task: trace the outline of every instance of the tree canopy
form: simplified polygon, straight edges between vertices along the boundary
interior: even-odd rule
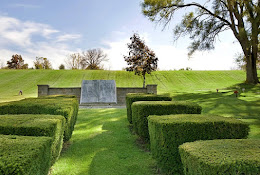
[[[256,65],[258,49],[260,28],[260,0],[211,0],[203,1],[203,3],[195,2],[188,2],[184,0],[144,0],[142,7],[143,14],[153,21],[161,22],[165,25],[172,21],[176,12],[182,9],[188,11],[183,17],[181,23],[175,26],[174,32],[175,40],[182,36],[189,35],[192,41],[189,47],[189,55],[191,55],[198,50],[208,50],[213,49],[218,35],[224,31],[231,30],[241,46],[246,62],[246,70],[247,74],[246,78],[246,82],[255,84],[259,82],[257,75]]]
[[[36,61],[34,61],[35,69],[52,69],[51,63],[50,62],[47,58],[41,57],[36,57]]]
[[[128,43],[129,52],[128,56],[124,56],[124,60],[128,63],[126,64],[130,66],[126,68],[126,71],[134,71],[135,73],[136,74],[143,77],[143,87],[145,87],[145,75],[148,74],[149,74],[157,69],[157,65],[158,59],[153,51],[151,50],[146,46],[144,41],[140,39],[139,35],[136,33],[135,32],[131,38],[130,36],[131,43]]]
[[[12,59],[9,61],[7,61],[7,67],[10,69],[28,69],[28,64],[24,64],[24,61],[21,55],[15,54],[16,55],[12,55]]]

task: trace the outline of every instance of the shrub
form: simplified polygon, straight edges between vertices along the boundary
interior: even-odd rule
[[[132,111],[131,107],[132,103],[136,102],[137,101],[171,101],[172,99],[173,98],[169,97],[169,94],[160,95],[152,94],[136,93],[128,93],[126,96],[126,102],[127,114],[127,118],[130,124],[132,124]]]
[[[158,166],[164,171],[170,174],[183,174],[183,170],[181,161],[180,156],[178,150],[178,146],[186,142],[192,142],[198,140],[225,139],[233,139],[246,138],[248,134],[249,130],[248,124],[242,122],[236,119],[232,118],[227,118],[218,116],[210,115],[183,114],[183,115],[154,116],[149,116],[148,119],[149,124],[150,144],[152,154],[158,162]]]
[[[132,118],[134,131],[143,139],[148,141],[149,139],[148,124],[147,117],[150,115],[159,115],[180,114],[200,114],[202,109],[200,106],[194,103],[189,102],[177,101],[179,102],[169,101],[141,101],[139,102],[134,102],[132,105]]]
[[[242,139],[233,139],[231,140],[216,140],[202,141],[198,141],[191,143],[186,143],[180,146],[179,150],[184,169],[184,175],[201,174],[206,174],[217,175],[221,174],[240,175],[260,175],[260,140]]]
[[[52,138],[52,145],[51,149],[52,159],[52,165],[57,160],[60,154],[60,152],[62,148],[63,141],[63,137],[65,125],[65,120],[63,116],[53,115],[30,115],[26,114],[24,115],[4,115],[0,116],[0,134],[9,135],[31,136],[47,136]]]
[[[4,135],[0,135],[0,174],[7,175],[30,175],[28,174],[37,175],[47,175],[51,165],[51,145],[52,139],[49,137],[43,137],[21,136],[14,136],[12,135],[8,136]]]
[[[78,111],[78,102],[76,98],[73,98],[57,96],[45,96],[47,97],[37,98],[29,98],[18,101],[4,103],[0,104],[0,115],[9,114],[41,114],[62,115],[66,119],[66,123],[64,135],[64,141],[68,141],[71,137],[77,117]]]

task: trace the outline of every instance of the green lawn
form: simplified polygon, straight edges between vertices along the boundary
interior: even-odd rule
[[[52,175],[96,175],[151,175],[156,173],[155,162],[152,158],[150,153],[144,151],[137,146],[136,141],[136,137],[129,132],[128,123],[126,116],[126,109],[80,109],[78,119],[72,139],[70,141],[71,144],[68,150],[66,150],[52,168]]]
[[[136,137],[130,134],[126,117],[126,109],[80,109],[77,123],[71,141],[71,145],[62,154],[60,158],[53,167],[52,174],[75,174],[75,175],[88,174],[99,175],[104,174],[155,174],[155,162],[151,157],[150,153],[144,151],[136,145]],[[218,114],[227,117],[234,117],[242,120],[250,124],[251,131],[248,138],[253,138],[260,139],[260,85],[254,86],[242,84],[245,79],[245,72],[241,71],[157,71],[147,77],[147,84],[158,84],[158,93],[170,93],[174,100],[185,100],[195,102],[203,107],[202,114]],[[112,79],[116,80],[117,87],[142,87],[142,82],[141,78],[125,71],[92,71],[70,70],[0,70],[0,102],[15,100],[27,97],[37,97],[37,84],[47,84],[53,87],[81,87],[81,80],[102,79]],[[241,92],[241,88],[245,88],[245,92],[240,94],[238,98],[235,97],[234,90]],[[24,96],[18,96],[19,89],[23,90]],[[219,94],[215,91],[219,88]]]

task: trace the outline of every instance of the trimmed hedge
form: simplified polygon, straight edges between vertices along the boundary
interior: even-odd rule
[[[52,139],[49,137],[43,137],[21,136],[14,136],[0,135],[0,174],[3,175],[47,175],[51,165],[51,145]]]
[[[180,114],[200,114],[202,109],[201,106],[198,105],[194,103],[182,101],[140,101],[138,102],[134,102],[132,105],[132,118],[134,131],[143,139],[148,141],[149,139],[148,124],[147,117],[150,115],[159,115]]]
[[[260,175],[260,140],[242,139],[233,139],[231,140],[216,140],[202,141],[198,141],[191,143],[186,143],[180,146],[179,150],[184,169],[184,175],[206,174],[217,175],[221,174],[240,175]]]
[[[132,111],[131,107],[132,103],[136,102],[137,101],[171,101],[172,99],[169,95],[169,94],[160,95],[154,94],[135,93],[128,93],[126,96],[126,102],[127,114],[127,118],[130,124],[132,124]]]
[[[65,125],[65,120],[63,116],[53,115],[32,115],[26,114],[24,115],[4,115],[0,116],[0,134],[7,135],[33,136],[44,136],[51,137],[52,139],[52,144],[51,151],[52,159],[51,164],[54,164],[55,162],[58,158],[60,154],[62,148],[63,142],[63,137]]]
[[[149,116],[148,120],[150,139],[150,146],[152,154],[157,161],[160,168],[165,172],[169,174],[183,174],[183,170],[181,160],[178,149],[179,145],[180,145],[186,142],[192,142],[198,140],[228,139],[235,139],[246,138],[248,134],[249,130],[248,124],[233,118],[228,118],[212,115],[208,115],[185,114],[181,115],[155,116]]]
[[[65,97],[59,96],[45,96],[47,97],[35,98],[29,98],[18,101],[9,102],[0,104],[0,115],[9,114],[41,114],[62,115],[66,120],[66,125],[64,135],[64,141],[68,141],[71,137],[77,118],[78,110],[79,106],[78,101],[76,98]]]

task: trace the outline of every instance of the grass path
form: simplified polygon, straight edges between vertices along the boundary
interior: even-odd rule
[[[70,147],[64,152],[52,168],[52,175],[150,175],[155,174],[155,162],[152,158],[150,153],[144,151],[137,146],[136,141],[136,137],[130,133],[126,116],[126,109],[80,109],[78,118],[72,138]]]

